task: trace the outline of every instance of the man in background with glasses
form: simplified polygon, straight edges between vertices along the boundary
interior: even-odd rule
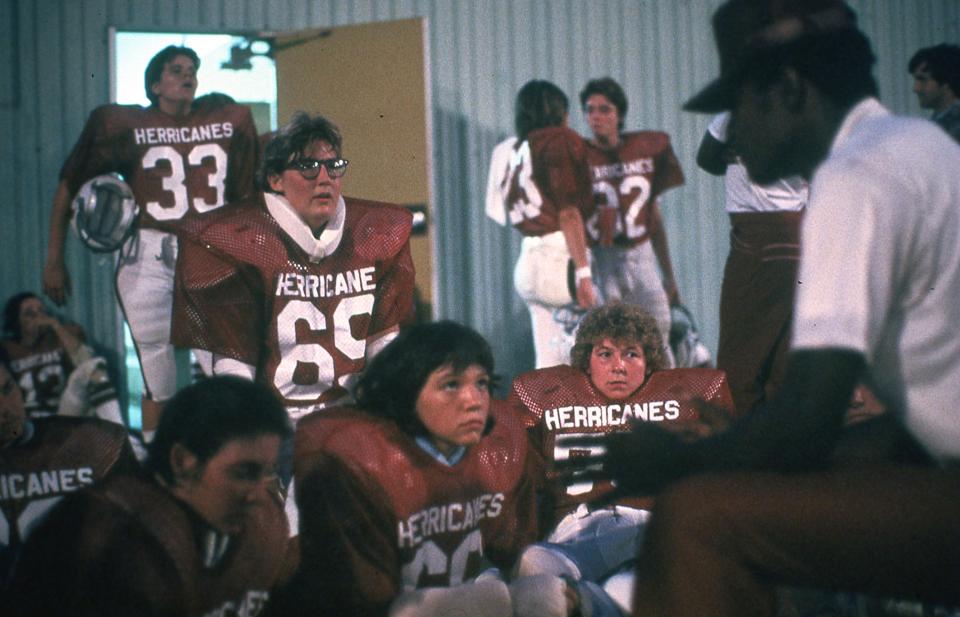
[[[336,126],[325,118],[300,112],[267,144],[256,182],[262,194],[190,223],[181,238],[181,254],[178,266],[173,339],[176,344],[211,352],[209,373],[238,375],[265,383],[281,399],[294,422],[309,412],[348,401],[352,382],[379,350],[395,337],[401,325],[413,320],[414,269],[410,253],[411,213],[398,206],[342,197],[341,184],[349,162],[341,157],[341,136]],[[288,482],[292,458],[287,450],[281,453],[280,475]]]

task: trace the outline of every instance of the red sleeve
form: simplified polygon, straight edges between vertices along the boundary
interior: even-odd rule
[[[541,154],[541,161],[548,175],[551,197],[558,211],[570,207],[576,207],[586,212],[592,202],[592,192],[586,160],[586,146],[582,139],[572,131],[565,130],[547,141]]]
[[[203,246],[199,240],[185,234],[180,236],[180,245],[175,282],[171,342],[178,346],[205,350],[252,365],[258,366],[265,331],[263,306],[258,299],[271,296],[262,289],[262,282],[254,269],[212,249]]]
[[[507,400],[493,403],[501,408],[503,414],[513,414],[525,428],[528,447],[528,452],[525,462],[524,482],[518,492],[520,501],[518,507],[521,512],[526,511],[529,515],[528,507],[533,507],[534,514],[520,521],[519,528],[530,535],[524,545],[545,537],[552,528],[554,521],[555,499],[549,476],[552,461],[548,455],[550,450],[545,446],[548,437],[540,420],[524,403],[518,391],[518,381],[515,380]]]
[[[682,169],[669,141],[669,136],[666,136],[666,144],[660,154],[656,163],[656,172],[653,182],[652,190],[655,195],[659,195],[671,188],[684,184],[685,178]]]
[[[414,288],[415,272],[410,249],[409,241],[407,241],[396,256],[388,263],[383,276],[378,283],[378,295],[374,318],[371,327],[371,335],[375,336],[395,326],[405,326],[411,324],[415,318]]]
[[[117,105],[106,105],[97,108],[90,114],[81,134],[61,169],[60,178],[67,181],[71,194],[75,193],[85,181],[95,176],[116,171],[129,178],[132,172],[131,161],[125,160],[118,139],[118,132],[111,128],[117,122],[120,109]]]
[[[498,517],[499,524],[483,537],[485,557],[492,563],[505,572],[513,568],[517,559],[524,548],[540,538],[545,512],[540,510],[540,499],[544,496],[541,492],[545,487],[545,473],[543,458],[528,446],[521,463],[522,467],[519,481],[513,490],[512,501],[514,510],[507,516]],[[507,469],[502,469],[503,473],[507,473]]]
[[[228,184],[226,188],[225,203],[230,204],[254,194],[254,178],[260,155],[260,143],[250,110],[246,106],[236,105],[239,117],[234,128],[234,132],[230,142]]]
[[[300,512],[300,536],[301,560],[299,569],[287,587],[279,593],[278,602],[284,613],[305,614],[354,615],[360,617],[386,615],[390,604],[400,592],[399,557],[394,536],[393,520],[382,499],[378,499],[379,489],[359,476],[340,460],[334,457],[319,455],[311,469],[297,479],[297,505]]]

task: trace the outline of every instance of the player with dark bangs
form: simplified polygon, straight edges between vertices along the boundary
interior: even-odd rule
[[[144,472],[114,477],[94,488],[64,499],[32,534],[12,575],[4,614],[18,617],[162,615],[192,617],[227,614],[257,615],[268,602],[272,588],[293,568],[288,563],[288,530],[279,495],[276,470],[279,445],[292,431],[285,410],[265,387],[237,377],[212,377],[183,389],[169,401],[149,449]]]
[[[483,337],[466,326],[449,321],[416,325],[404,331],[373,359],[356,386],[356,406],[314,413],[300,422],[295,442],[295,478],[300,514],[301,567],[276,608],[280,614],[385,615],[396,617],[463,615],[468,617],[525,615],[566,616],[578,605],[577,591],[559,577],[548,575],[506,583],[504,579],[524,546],[535,538],[535,481],[524,429],[517,416],[491,404],[490,391],[494,367],[492,352]]]

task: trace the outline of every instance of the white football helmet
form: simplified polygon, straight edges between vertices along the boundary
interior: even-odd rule
[[[712,357],[710,351],[702,342],[691,312],[684,305],[676,305],[671,308],[671,327],[669,337],[669,344],[674,355],[677,368],[712,367]]]
[[[120,248],[136,227],[139,211],[130,187],[117,174],[107,174],[94,177],[84,183],[72,201],[72,228],[83,243],[95,252],[111,252]]]

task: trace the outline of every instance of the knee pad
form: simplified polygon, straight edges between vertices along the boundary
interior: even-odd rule
[[[635,580],[635,574],[634,569],[630,567],[619,572],[610,577],[603,583],[602,587],[607,596],[625,613],[629,614],[632,609]]]

